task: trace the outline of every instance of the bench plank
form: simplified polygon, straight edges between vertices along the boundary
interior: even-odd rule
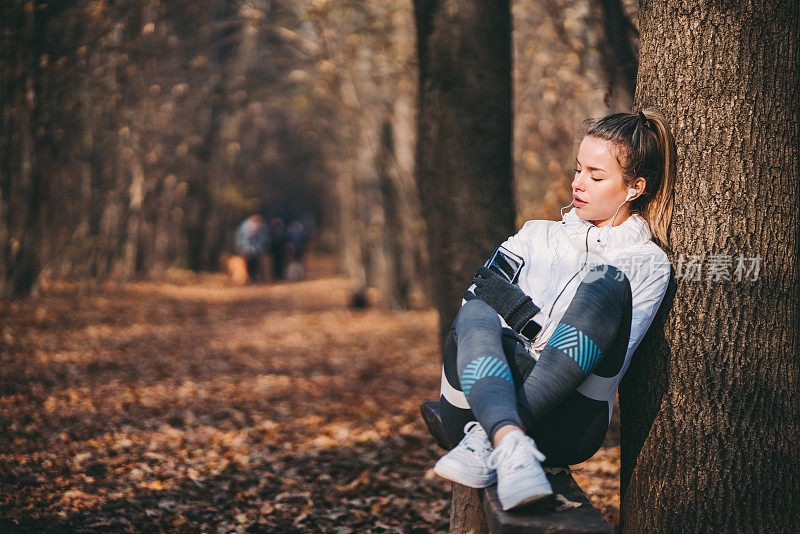
[[[594,507],[568,471],[562,471],[552,475],[553,469],[545,468],[554,493],[553,498],[509,511],[503,511],[497,496],[496,485],[486,488],[483,501],[484,510],[489,530],[492,534],[542,533],[555,534],[613,534],[611,527]],[[572,503],[580,503],[578,507],[567,508],[562,501],[557,498],[559,494]]]

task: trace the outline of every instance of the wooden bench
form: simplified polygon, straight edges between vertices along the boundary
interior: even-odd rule
[[[490,533],[497,534],[516,533],[581,534],[613,534],[610,526],[593,506],[571,475],[569,468],[565,467],[546,467],[545,471],[554,491],[554,498],[507,512],[503,511],[498,499],[495,485],[485,489],[474,489],[453,482],[450,519],[450,533]],[[420,408],[421,414],[437,444],[447,451],[454,445],[449,443],[442,424],[439,400],[424,400]]]

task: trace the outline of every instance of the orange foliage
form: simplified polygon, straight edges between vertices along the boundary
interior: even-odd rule
[[[0,488],[0,530],[104,530],[229,531],[238,529],[361,532],[442,532],[447,531],[450,484],[432,474],[432,465],[442,452],[433,444],[417,412],[421,399],[437,397],[440,367],[435,311],[425,310],[404,313],[349,309],[350,282],[335,276],[332,259],[311,257],[308,281],[243,287],[232,284],[224,274],[186,276],[170,282],[137,282],[84,295],[71,285],[52,286],[40,298],[4,303],[0,318]],[[582,466],[579,481],[610,520],[617,515],[618,448],[610,447]]]

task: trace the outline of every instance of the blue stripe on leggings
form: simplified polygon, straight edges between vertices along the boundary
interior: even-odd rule
[[[602,353],[595,343],[583,332],[570,325],[560,322],[546,344],[560,350],[565,353],[571,358],[588,374],[593,370],[595,366],[602,356]]]
[[[512,382],[510,370],[506,362],[498,358],[488,356],[484,356],[471,361],[465,368],[460,378],[461,387],[467,398],[472,387],[479,379],[490,377],[497,377]]]

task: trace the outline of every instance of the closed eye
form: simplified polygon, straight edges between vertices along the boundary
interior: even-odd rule
[[[597,182],[602,181],[602,178],[598,178],[592,175],[590,175],[590,177],[593,181]],[[573,170],[576,175],[580,173],[581,171],[581,169],[573,169]]]

